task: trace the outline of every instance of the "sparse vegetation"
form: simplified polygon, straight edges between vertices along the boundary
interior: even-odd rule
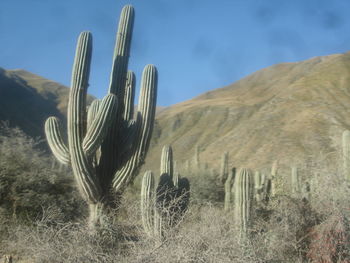
[[[73,82],[68,105],[68,145],[61,137],[58,120],[52,116],[46,123],[46,135],[53,154],[63,164],[72,166],[72,170],[56,168],[52,158],[46,151],[41,150],[42,141],[31,138],[17,128],[11,128],[5,123],[0,124],[0,252],[1,260],[26,263],[99,262],[171,262],[240,262],[283,263],[308,262],[341,263],[350,262],[350,238],[349,131],[345,132],[343,138],[343,155],[329,154],[324,157],[310,155],[308,159],[298,160],[303,166],[281,164],[266,153],[262,162],[255,158],[262,155],[262,149],[269,149],[269,154],[276,154],[273,143],[266,148],[262,148],[262,138],[251,133],[259,124],[265,131],[272,126],[270,119],[250,121],[253,127],[245,135],[256,140],[249,146],[256,150],[253,155],[244,147],[244,141],[237,137],[224,136],[228,141],[235,137],[241,155],[237,159],[239,164],[246,161],[256,166],[270,162],[272,169],[266,165],[254,173],[251,169],[242,169],[236,174],[236,168],[230,167],[228,151],[223,153],[220,173],[216,174],[200,154],[208,145],[200,147],[197,143],[192,162],[182,166],[181,177],[173,171],[172,147],[164,146],[159,179],[155,179],[150,171],[146,173],[142,181],[140,201],[138,186],[131,184],[147,153],[153,128],[156,104],[157,72],[154,66],[148,65],[144,72],[138,113],[134,116],[134,74],[127,69],[133,20],[133,8],[127,5],[123,10],[117,40],[109,94],[102,101],[96,100],[86,110],[86,102],[91,52],[91,34],[85,31],[80,35],[73,73]],[[253,116],[255,109],[264,109],[252,100],[251,105],[244,105],[233,124],[235,129],[241,118]],[[190,119],[190,125],[199,124],[201,130],[206,129],[207,121],[202,122],[203,111],[197,111]],[[224,114],[226,118],[213,126],[218,130],[215,137],[225,128],[227,135],[232,129],[224,126],[232,108]],[[201,133],[194,133],[182,142],[187,147],[199,142]],[[183,128],[181,119],[177,116],[173,125],[166,125],[173,133]],[[286,98],[269,97],[265,95],[261,97],[273,105]],[[273,142],[280,130],[273,129],[275,134],[266,132],[266,138]],[[301,102],[308,101],[308,96],[300,93],[296,98]],[[294,136],[305,151],[308,145],[302,144],[298,133]],[[246,82],[251,84],[250,89],[255,89],[256,83],[247,77]],[[210,114],[211,108],[205,102],[204,107]],[[297,131],[303,132],[304,122]],[[319,136],[316,140],[327,140]],[[241,92],[241,86],[234,91]],[[227,88],[220,91],[226,94]]]
[[[2,125],[0,138],[1,190],[0,255],[13,255],[13,262],[194,262],[349,262],[349,224],[350,212],[348,207],[350,192],[349,187],[345,184],[342,169],[328,170],[320,165],[309,171],[310,175],[317,174],[311,181],[312,186],[309,201],[291,193],[278,194],[267,203],[252,208],[253,223],[249,230],[250,238],[240,238],[240,231],[234,223],[234,210],[224,211],[223,205],[204,197],[201,202],[193,201],[179,223],[173,228],[169,228],[161,241],[156,237],[148,236],[144,231],[142,225],[139,197],[133,188],[125,195],[116,214],[118,218],[106,229],[92,235],[84,222],[87,215],[74,185],[71,175],[52,169],[51,159],[36,147],[38,141],[30,138],[19,130]],[[18,204],[14,211],[14,201]]]

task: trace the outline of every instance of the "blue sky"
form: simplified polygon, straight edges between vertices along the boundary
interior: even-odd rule
[[[156,64],[159,74],[158,105],[166,106],[190,99],[207,91],[228,85],[260,69],[277,63],[299,61],[316,56],[347,52],[350,48],[350,0],[181,0],[32,0],[0,0],[0,67],[7,69],[21,68],[69,86],[76,41],[80,31],[87,30],[93,32],[94,46],[89,93],[101,98],[107,92],[116,30],[121,9],[126,4],[133,4],[136,15],[129,68],[136,72],[138,87],[140,82],[142,69],[147,64]]]

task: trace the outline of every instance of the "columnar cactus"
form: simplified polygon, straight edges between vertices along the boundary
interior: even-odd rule
[[[148,149],[154,122],[157,87],[157,69],[152,65],[146,66],[143,72],[137,115],[133,120],[133,115],[135,87],[134,73],[127,71],[134,17],[134,10],[132,6],[124,6],[121,15],[113,59],[113,64],[108,95],[101,101],[97,100],[93,102],[86,114],[86,99],[92,50],[92,35],[88,32],[81,33],[78,41],[72,76],[72,81],[68,105],[68,145],[65,144],[60,133],[60,125],[57,118],[51,117],[45,122],[45,131],[50,148],[57,159],[62,163],[72,165],[74,176],[81,194],[90,207],[90,226],[101,225],[107,208],[113,203],[113,197],[121,194],[125,188],[134,178],[139,167],[143,162]],[[116,195],[111,196],[112,189]]]
[[[199,145],[196,145],[194,157],[194,166],[196,170],[196,172],[199,172],[200,168],[200,160],[199,151],[200,153]]]
[[[345,130],[342,135],[342,139],[343,157],[343,171],[345,179],[349,182],[350,182],[350,132],[349,130]]]
[[[224,186],[225,195],[224,204],[224,209],[225,211],[229,211],[231,207],[232,203],[232,195],[234,191],[233,192],[233,188],[236,172],[236,168],[232,168],[231,172],[229,173]]]
[[[234,210],[235,224],[240,228],[241,237],[247,237],[248,231],[251,225],[252,215],[252,211],[254,200],[254,184],[253,180],[254,180],[252,172],[248,169],[242,168],[236,176],[234,185],[235,193],[234,206]]]
[[[292,167],[291,173],[292,191],[293,196],[298,197],[301,192],[300,180],[298,172],[297,167]]]
[[[153,223],[154,217],[154,205],[155,198],[154,194],[155,190],[155,182],[154,177],[151,171],[147,171],[143,176],[141,192],[141,211],[142,221],[143,227],[147,235],[152,236],[154,232],[154,221]]]
[[[274,197],[275,196],[277,191],[276,183],[277,177],[276,179],[277,175],[278,163],[277,161],[274,161],[272,165],[271,172],[271,197]]]
[[[144,230],[148,236],[160,238],[164,235],[164,230],[172,226],[176,225],[178,221],[183,215],[188,208],[190,184],[187,178],[181,178],[177,173],[177,177],[173,173],[173,169],[172,148],[169,146],[164,146],[162,151],[160,175],[158,186],[154,189],[154,175],[149,171],[145,173],[142,181],[141,192],[141,211]]]
[[[222,156],[221,166],[219,178],[221,183],[225,183],[227,178],[228,178],[229,174],[228,167],[228,152],[224,152],[224,154]]]
[[[256,201],[259,202],[263,201],[265,198],[265,191],[264,193],[265,187],[265,180],[266,178],[264,174],[262,174],[258,171],[256,171],[254,175],[254,179],[255,197]]]

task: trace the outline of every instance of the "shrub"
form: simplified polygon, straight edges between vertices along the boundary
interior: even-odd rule
[[[10,128],[3,122],[0,127],[0,206],[3,216],[11,216],[19,220],[30,221],[41,215],[43,210],[50,207],[62,213],[55,213],[60,216],[62,220],[68,220],[74,218],[82,213],[80,206],[81,201],[76,192],[70,172],[66,170],[62,171],[52,168],[52,159],[44,151],[39,149],[40,140],[31,138],[17,128]]]

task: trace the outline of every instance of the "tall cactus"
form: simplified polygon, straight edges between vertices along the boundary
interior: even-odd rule
[[[220,174],[219,176],[220,182],[224,184],[229,175],[228,166],[228,152],[224,152],[224,154],[222,156],[221,165]]]
[[[172,148],[169,146],[164,146],[162,150],[160,176],[156,189],[154,189],[154,175],[149,171],[145,173],[142,181],[141,192],[141,210],[143,226],[147,235],[151,237],[161,238],[164,234],[164,230],[172,226],[174,226],[183,215],[188,208],[190,185],[186,177],[181,179],[179,175],[175,176],[173,173],[173,161]]]
[[[349,130],[345,130],[342,135],[342,139],[343,157],[343,171],[345,179],[346,180],[349,182],[350,182],[350,132]]]
[[[225,195],[224,202],[224,211],[229,211],[231,207],[232,203],[232,193],[235,191],[232,191],[234,183],[236,172],[236,168],[232,168],[230,173],[229,173],[224,186]]]
[[[81,194],[89,205],[90,209],[89,221],[91,226],[95,227],[104,223],[105,214],[113,203],[115,197],[121,194],[125,188],[134,178],[138,169],[143,162],[148,149],[154,122],[157,88],[157,69],[152,65],[146,66],[143,72],[137,113],[134,120],[133,115],[135,87],[134,73],[127,71],[134,17],[134,8],[129,5],[123,8],[120,18],[113,60],[112,72],[110,79],[109,94],[101,101],[97,100],[93,102],[86,114],[86,100],[92,50],[92,36],[88,31],[80,34],[77,46],[68,105],[67,131],[68,135],[68,145],[65,144],[60,133],[60,125],[57,118],[51,117],[45,122],[45,132],[50,148],[57,159],[62,163],[72,165],[74,176]],[[114,194],[110,195],[113,189]]]
[[[253,180],[254,180],[252,172],[248,169],[242,168],[236,176],[234,185],[235,193],[234,206],[234,210],[235,224],[240,228],[241,237],[247,237],[248,231],[251,225],[252,215],[252,211],[254,199],[254,184]]]

